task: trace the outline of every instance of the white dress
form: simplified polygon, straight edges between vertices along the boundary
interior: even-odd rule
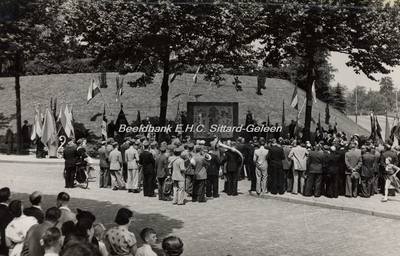
[[[9,256],[20,256],[21,250],[22,252],[23,242],[24,240],[28,231],[33,225],[38,224],[36,218],[29,216],[21,215],[21,216],[13,219],[8,225],[5,231],[5,233],[6,237],[10,239],[15,245],[11,250],[10,248]]]

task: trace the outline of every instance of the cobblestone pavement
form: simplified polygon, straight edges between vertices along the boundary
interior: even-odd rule
[[[155,198],[146,198],[141,194],[129,194],[125,191],[112,191],[108,189],[99,189],[96,181],[90,183],[89,189],[65,189],[62,174],[62,166],[7,163],[2,162],[0,166],[0,187],[9,186],[13,192],[13,198],[21,198],[25,204],[29,206],[28,195],[36,189],[44,193],[44,209],[54,205],[56,195],[61,191],[67,191],[71,197],[71,209],[79,208],[91,211],[97,216],[97,221],[104,223],[108,227],[112,226],[115,215],[120,207],[128,207],[134,212],[135,220],[131,226],[140,244],[139,231],[145,227],[153,227],[157,232],[160,242],[164,236],[173,235],[181,237],[184,243],[184,256],[208,255],[234,256],[274,255],[398,255],[400,251],[400,221],[351,212],[328,209],[263,198],[252,197],[247,193],[248,181],[240,181],[239,188],[241,193],[236,197],[229,197],[221,193],[220,198],[212,199],[202,204],[189,202],[184,206],[173,206],[171,202],[162,202]]]

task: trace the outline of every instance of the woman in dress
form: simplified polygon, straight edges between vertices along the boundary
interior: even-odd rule
[[[387,202],[388,200],[388,196],[389,186],[391,185],[395,188],[398,193],[400,193],[400,182],[396,175],[400,170],[400,168],[392,164],[392,158],[388,156],[385,160],[386,167],[385,169],[385,173],[383,173],[383,175],[385,182],[385,195],[383,199],[382,198],[382,202]]]
[[[24,240],[29,229],[34,225],[38,223],[35,217],[27,216],[23,215],[23,208],[22,204],[20,200],[13,200],[9,205],[9,209],[14,218],[8,225],[5,232],[6,238],[6,246],[10,249],[9,254],[11,256],[19,256],[22,250]]]
[[[133,216],[133,212],[125,208],[121,208],[116,215],[115,223],[119,225],[107,231],[104,238],[104,242],[107,248],[108,252],[112,255],[120,255],[122,256],[135,255],[137,250],[137,241],[134,234],[128,230],[132,220]]]

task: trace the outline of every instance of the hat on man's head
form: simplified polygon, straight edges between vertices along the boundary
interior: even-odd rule
[[[102,145],[106,145],[108,143],[106,141],[102,141],[101,144]]]
[[[135,143],[135,145],[140,145],[140,140],[136,140]]]
[[[154,142],[151,142],[150,146],[157,146],[157,142],[153,141]]]
[[[189,143],[188,146],[189,149],[193,149],[194,148],[194,144],[193,143]]]
[[[167,149],[171,151],[172,149],[172,151],[177,147],[175,145],[171,144],[169,145],[167,145]]]
[[[78,139],[80,140],[76,141],[77,144],[82,144],[83,140],[82,139]]]
[[[143,146],[149,146],[150,144],[148,140],[146,140],[143,142]]]
[[[160,145],[160,149],[159,147],[160,152],[164,153],[165,151],[166,153],[167,147],[163,145],[161,147]]]
[[[173,149],[174,153],[182,153],[182,149],[179,147],[177,147]]]
[[[113,141],[112,146],[116,147],[114,146],[118,146],[118,142],[114,142]]]

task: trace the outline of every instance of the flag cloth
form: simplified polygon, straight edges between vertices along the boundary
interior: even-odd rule
[[[100,94],[100,90],[98,84],[94,78],[93,78],[90,85],[88,89],[87,101],[87,105],[91,99],[95,97],[99,92]]]
[[[141,123],[141,118],[140,111],[138,110],[136,122],[136,123],[139,127]]]
[[[171,84],[175,79],[177,75],[177,73],[173,73],[171,76],[170,81]]]
[[[376,133],[381,140],[383,140],[381,133],[382,130],[380,125],[379,124],[378,120],[376,115],[375,114],[376,129]]]
[[[328,103],[326,103],[325,116],[325,124],[329,125],[330,123],[330,118],[329,107]]]
[[[117,103],[120,99],[120,96],[123,95],[123,84],[124,78],[120,79],[122,80],[120,81],[119,77],[116,77],[116,101]]]
[[[315,85],[315,81],[314,79],[312,86],[312,99],[314,104],[318,103],[317,102],[316,94]]]
[[[73,118],[72,117],[72,108],[71,111],[69,110],[67,104],[64,109],[65,124],[62,123],[65,132],[67,137],[70,138],[68,137],[74,136]],[[61,120],[63,123],[62,119]]]
[[[390,132],[391,128],[390,130],[390,126],[388,118],[387,111],[386,112],[386,120],[385,135],[385,140],[391,139],[389,138],[391,137],[390,134],[391,136]]]
[[[318,124],[317,124],[320,134],[324,133],[323,132],[320,118],[320,114],[319,112]]]
[[[46,108],[45,118],[43,127],[43,131],[41,140],[45,145],[53,143],[56,135],[56,129],[55,122],[53,116],[50,112],[48,108]]]
[[[105,109],[105,105],[104,103],[103,117],[101,130],[102,136],[102,138],[105,142],[107,139],[107,122]]]
[[[32,129],[31,140],[32,140],[36,139],[36,135],[39,139],[42,135],[42,115],[39,107],[36,106],[35,108],[35,112],[34,123]]]
[[[282,129],[286,128],[285,127],[285,113],[284,100],[283,101],[283,105],[282,120]]]
[[[197,83],[197,79],[198,75],[201,65],[200,64],[193,78],[193,82],[196,83]]]
[[[297,86],[296,86],[293,93],[291,101],[291,107],[292,107],[297,110],[298,110],[298,97]]]
[[[337,134],[338,130],[337,129],[337,121],[335,117],[334,133],[335,134]]]
[[[121,107],[121,109],[115,124],[116,128],[116,131],[121,135],[125,134],[127,132],[123,131],[125,132],[119,132],[120,128],[121,125],[125,125],[127,126],[129,125],[125,115],[122,108],[122,104]]]
[[[375,127],[376,129],[375,119],[373,113],[370,113],[371,127],[371,134],[369,138],[370,139],[372,139],[375,143],[376,139],[376,131]]]

